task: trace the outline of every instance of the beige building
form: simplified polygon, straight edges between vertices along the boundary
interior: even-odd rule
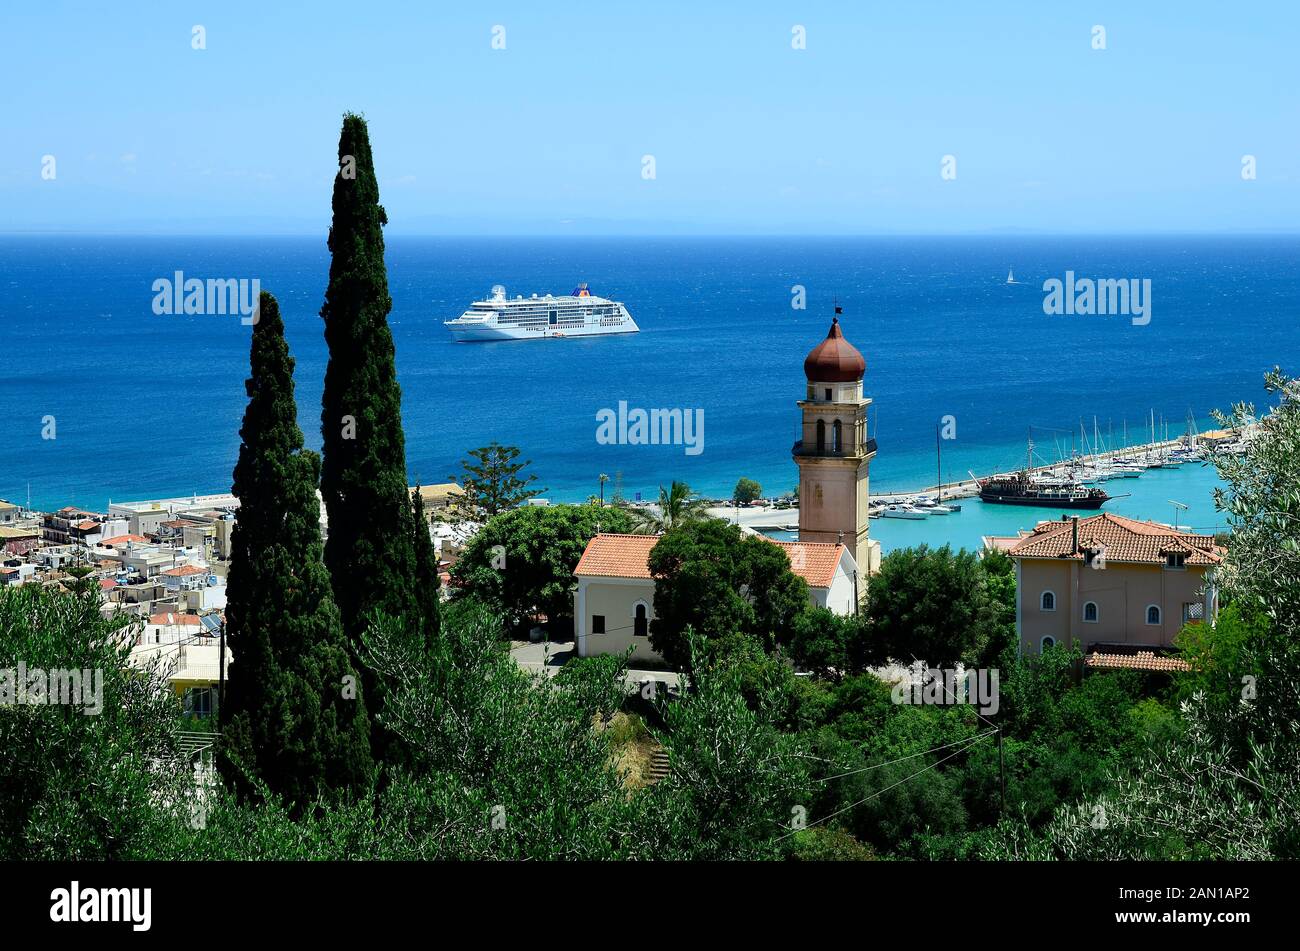
[[[1036,652],[1056,644],[1077,645],[1089,656],[1089,667],[1136,667],[1144,669],[1172,669],[1168,663],[1156,663],[1171,650],[1176,635],[1188,622],[1214,621],[1218,607],[1215,571],[1223,556],[1212,537],[1179,531],[1169,526],[1106,513],[1084,518],[1070,517],[1044,522],[1016,537],[986,537],[986,547],[1003,551],[1016,561],[1017,629],[1022,652]]]
[[[662,663],[662,659],[649,643],[649,626],[654,617],[655,584],[647,560],[660,536],[601,533],[589,542],[575,570],[578,585],[574,596],[575,650],[580,657],[623,652],[632,647],[632,660]],[[820,543],[771,541],[782,548],[791,562],[791,570],[808,582],[810,602],[846,616],[854,611],[858,598],[858,571],[852,556],[844,545]]]
[[[798,401],[802,416],[802,438],[793,445],[792,453],[799,470],[799,541],[847,545],[865,576],[879,568],[880,545],[869,538],[869,466],[876,453],[876,442],[868,433],[868,408],[872,401],[863,395],[864,358],[844,337],[836,316],[825,339],[809,353],[803,364],[807,385],[805,399]]]
[[[441,483],[419,487],[420,496],[427,516],[432,524],[446,519],[449,513],[457,507],[463,499],[464,489],[456,483]],[[417,487],[408,487],[408,492],[414,492]]]

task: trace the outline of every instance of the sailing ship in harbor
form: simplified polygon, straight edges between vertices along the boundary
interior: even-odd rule
[[[1084,485],[1069,474],[1063,477],[1047,477],[1035,474],[1033,464],[1033,442],[1031,433],[1029,440],[1025,467],[1021,472],[994,475],[984,479],[975,478],[980,499],[986,503],[1076,509],[1098,509],[1112,497],[1102,489]]]
[[[504,285],[493,286],[489,299],[474,302],[461,316],[443,323],[459,341],[489,341],[578,337],[640,332],[639,328],[623,303],[592,295],[586,283],[580,283],[570,295],[557,296],[553,295],[507,298]]]

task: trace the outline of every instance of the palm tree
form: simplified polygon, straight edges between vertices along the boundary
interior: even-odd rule
[[[679,526],[706,518],[706,502],[701,499],[691,499],[691,488],[685,482],[673,481],[667,491],[660,485],[657,511],[650,509],[637,509],[633,511],[634,532],[638,534],[661,534]]]

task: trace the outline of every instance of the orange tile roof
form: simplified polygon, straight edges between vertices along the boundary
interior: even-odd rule
[[[1188,566],[1206,566],[1219,564],[1222,559],[1221,549],[1215,544],[1213,536],[1199,535],[1178,531],[1169,526],[1151,522],[1143,522],[1108,513],[1079,519],[1078,528],[1080,550],[1104,548],[1107,562],[1163,564],[1167,552],[1183,553]],[[1010,556],[1032,558],[1069,558],[1083,560],[1082,551],[1073,554],[1073,522],[1068,520],[1041,522],[1033,531],[1006,549]]]
[[[591,539],[575,570],[575,576],[652,579],[648,564],[649,555],[660,536],[601,533]],[[845,549],[842,545],[822,542],[789,542],[766,539],[781,547],[791,561],[791,570],[813,587],[830,587]]]
[[[134,534],[125,534],[100,541],[98,545],[107,547],[132,542],[146,543],[150,540],[143,536]]]
[[[576,576],[584,576],[651,579],[648,561],[650,552],[659,540],[659,536],[605,533],[595,535],[588,544],[574,572]]]
[[[784,549],[791,563],[791,570],[806,581],[812,587],[829,588],[833,581],[845,548],[839,544],[823,542],[804,542],[774,541]]]
[[[208,574],[207,569],[191,565],[186,565],[164,570],[161,575],[175,577],[190,576],[198,574]]]
[[[1095,652],[1088,654],[1085,662],[1087,667],[1102,669],[1128,669],[1164,672],[1186,672],[1191,670],[1191,665],[1181,659],[1165,656],[1158,656],[1152,651],[1138,651],[1133,654],[1124,654]]]

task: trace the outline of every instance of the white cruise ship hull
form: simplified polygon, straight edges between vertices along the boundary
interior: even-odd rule
[[[522,294],[508,300],[503,285],[494,286],[490,299],[475,302],[461,316],[443,323],[459,342],[480,342],[599,336],[640,332],[639,328],[624,305],[619,302],[591,295],[586,284],[581,284],[571,295],[523,298]]]
[[[456,340],[465,342],[496,341],[595,336],[640,332],[638,326],[629,319],[624,326],[615,328],[595,326],[563,328],[491,325],[487,323],[469,323],[445,322],[445,326],[451,331]]]

